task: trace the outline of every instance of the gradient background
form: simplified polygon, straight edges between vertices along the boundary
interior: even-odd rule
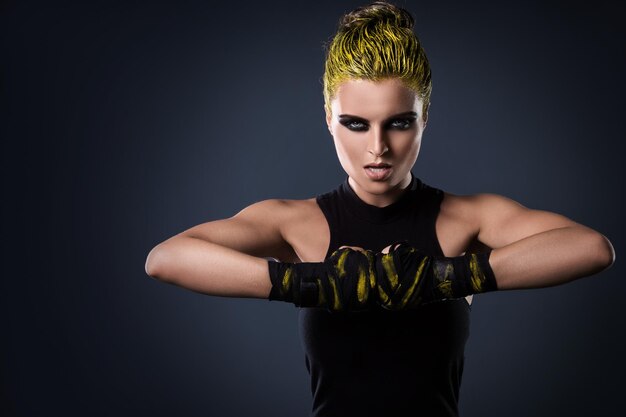
[[[1,414],[7,416],[306,416],[310,407],[309,382],[297,328],[297,309],[287,303],[205,296],[154,280],[145,275],[144,262],[150,249],[163,240],[198,223],[232,216],[249,204],[267,198],[306,199],[336,187],[345,177],[324,123],[322,101],[323,42],[333,34],[339,16],[364,1],[223,3],[49,2],[8,1],[1,4],[2,64],[1,116],[3,192]],[[625,12],[614,2],[595,1],[579,7],[570,2],[502,3],[427,1],[400,1],[416,16],[416,28],[431,62],[434,83],[430,118],[414,173],[428,184],[459,194],[491,192],[508,196],[529,207],[559,212],[608,236],[619,257],[613,268],[593,277],[550,289],[496,293],[475,297],[460,404],[462,416],[610,416],[622,414],[626,385],[624,303],[623,231],[626,43]]]

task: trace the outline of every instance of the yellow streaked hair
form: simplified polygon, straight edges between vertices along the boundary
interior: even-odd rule
[[[364,79],[374,81],[397,77],[404,82],[407,87],[415,91],[423,101],[423,116],[424,118],[429,105],[432,86],[430,67],[425,53],[418,38],[413,31],[414,20],[410,13],[404,9],[386,2],[377,1],[366,6],[360,7],[346,14],[341,18],[337,32],[326,46],[325,71],[323,77],[323,91],[326,111],[331,114],[330,103],[335,96],[338,86],[344,81],[351,79]]]

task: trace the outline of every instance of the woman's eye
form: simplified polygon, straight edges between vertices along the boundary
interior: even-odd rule
[[[410,128],[414,121],[414,119],[399,119],[391,122],[389,126],[394,129],[402,130],[406,130]]]
[[[355,131],[362,131],[367,130],[367,126],[364,122],[353,120],[349,120],[351,121],[346,121],[342,123],[345,126],[349,129]]]
[[[402,130],[406,130],[410,129],[416,119],[409,118],[407,119],[398,119],[390,121],[387,125],[387,129]],[[368,123],[358,120],[342,120],[341,122],[344,126],[353,131],[367,131],[369,127]]]

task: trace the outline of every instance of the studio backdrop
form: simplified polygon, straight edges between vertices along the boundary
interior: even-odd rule
[[[322,86],[325,41],[335,32],[340,15],[364,3],[355,1],[179,2],[5,2],[1,7],[1,94],[3,265],[1,296],[2,327],[0,415],[25,417],[46,416],[306,416],[310,412],[311,395],[294,305],[264,300],[206,296],[152,279],[143,269],[148,252],[158,243],[199,223],[230,217],[254,202],[272,198],[307,199],[328,191],[346,179],[324,121]],[[623,7],[603,0],[581,6],[571,2],[522,2],[400,1],[416,18],[415,30],[430,60],[433,77],[432,106],[414,174],[428,184],[456,194],[498,193],[532,208],[557,212],[603,233],[613,242],[618,258],[613,268],[600,274],[555,288],[482,294],[474,297],[460,400],[461,416],[621,416],[626,375],[623,307],[626,288],[620,254],[624,244],[624,109],[626,61]]]

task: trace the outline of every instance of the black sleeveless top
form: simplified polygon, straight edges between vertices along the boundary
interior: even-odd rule
[[[392,312],[380,308],[363,312],[331,312],[321,308],[300,308],[299,313],[300,334],[305,353],[305,364],[310,375],[313,400],[311,417],[356,417],[458,416],[458,401],[463,365],[465,344],[469,336],[469,305],[464,298],[433,303],[414,310]],[[316,197],[317,202],[327,219],[331,233],[326,257],[341,246],[358,246],[378,252],[395,241],[406,239],[409,243],[434,255],[444,255],[436,237],[435,224],[443,194],[441,190],[428,186],[411,173],[412,181],[400,198],[390,205],[380,208],[363,202],[349,185],[348,178],[334,190]]]

